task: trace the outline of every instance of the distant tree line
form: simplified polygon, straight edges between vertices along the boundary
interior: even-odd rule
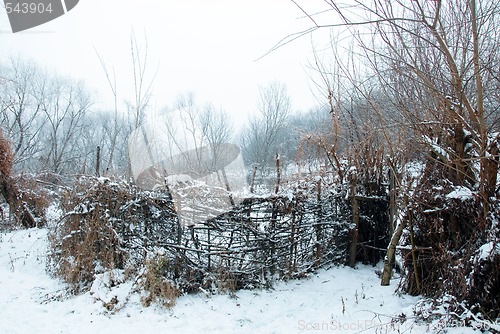
[[[44,72],[37,65],[18,59],[11,59],[9,63],[0,65],[0,125],[12,147],[14,170],[20,172],[84,173],[95,169],[97,146],[103,152],[109,151],[115,121],[117,121],[123,129],[127,129],[127,120],[124,115],[115,120],[112,113],[94,110],[92,98],[82,82]],[[115,147],[115,164],[109,167],[105,160],[102,165],[115,171],[125,170],[127,161],[126,147]],[[127,132],[121,130],[119,142],[125,143]]]

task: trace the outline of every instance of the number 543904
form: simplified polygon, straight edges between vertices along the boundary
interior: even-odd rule
[[[47,4],[41,3],[14,3],[6,2],[5,7],[7,14],[16,13],[21,13],[25,14],[29,13],[33,14],[38,13],[52,13],[52,3]]]

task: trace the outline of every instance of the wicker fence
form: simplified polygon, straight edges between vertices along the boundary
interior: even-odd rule
[[[231,211],[210,220],[187,226],[180,226],[170,196],[165,192],[142,192],[126,183],[100,179],[88,178],[79,181],[63,198],[62,207],[66,214],[51,234],[52,245],[51,266],[68,281],[79,282],[91,281],[95,267],[127,269],[133,267],[139,267],[147,260],[162,260],[162,275],[186,291],[197,291],[201,288],[210,288],[217,281],[230,282],[234,289],[268,286],[274,279],[300,276],[309,271],[331,263],[344,263],[349,243],[350,219],[349,203],[344,193],[329,192],[322,194],[313,186],[296,187],[285,195],[248,198]],[[68,272],[89,274],[84,277],[80,275],[64,276]]]

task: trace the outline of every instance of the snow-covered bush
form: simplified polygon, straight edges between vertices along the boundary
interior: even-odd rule
[[[19,191],[18,197],[23,206],[30,212],[34,219],[37,227],[44,227],[47,223],[47,211],[50,205],[51,205],[58,200],[58,194],[60,189],[58,184],[53,182],[56,175],[47,173],[45,174],[22,174],[14,178],[14,180],[18,187]]]
[[[124,181],[104,178],[81,177],[72,188],[62,192],[60,205],[64,215],[56,226],[51,229],[49,236],[52,250],[49,257],[48,266],[49,270],[66,281],[75,284],[76,290],[87,289],[95,278],[96,268],[104,268],[104,270],[123,269],[134,272],[143,265],[148,245],[153,246],[162,238],[168,239],[167,234],[176,234],[165,230],[170,222],[175,229],[175,215],[171,202],[167,196],[140,192],[135,187]]]
[[[444,296],[448,296],[448,309],[461,320],[470,320],[472,315],[479,314],[483,316],[495,318],[500,315],[500,248],[498,243],[500,236],[498,225],[499,211],[499,199],[491,198],[490,218],[483,218],[484,204],[479,191],[468,186],[458,185],[443,176],[446,172],[444,167],[429,162],[412,197],[404,219],[408,220],[408,232],[403,241],[407,245],[404,252],[405,266],[407,273],[403,282],[403,289],[411,294],[428,296],[439,302]]]

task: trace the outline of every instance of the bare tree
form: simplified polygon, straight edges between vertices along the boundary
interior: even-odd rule
[[[228,114],[222,110],[216,111],[212,105],[206,105],[200,116],[200,123],[203,134],[212,152],[213,158],[212,162],[215,166],[223,157],[227,153],[226,148],[223,144],[229,143],[233,137],[231,123]]]
[[[12,153],[14,157],[13,163],[16,168],[23,169],[33,169],[33,163],[32,159],[42,150],[42,144],[38,138],[45,122],[45,117],[41,110],[39,101],[35,95],[34,86],[35,82],[41,80],[42,75],[35,65],[16,59],[11,58],[7,66],[3,66],[2,71],[4,75],[4,81],[1,87],[2,91],[1,108],[1,117],[0,121],[8,137],[13,145]]]
[[[153,85],[158,70],[158,66],[153,74],[151,79],[147,80],[148,70],[148,45],[146,35],[144,39],[144,45],[141,46],[138,42],[134,32],[132,32],[130,40],[131,46],[132,67],[133,73],[134,94],[134,98],[133,102],[128,102],[129,110],[131,113],[133,118],[132,123],[133,128],[138,128],[142,123],[144,119],[146,110],[149,104],[152,94]]]
[[[210,169],[218,174],[220,182],[221,180],[228,191],[231,191],[230,183],[226,171],[226,165],[228,164],[240,154],[240,149],[234,145],[230,143],[232,136],[232,130],[228,114],[221,110],[220,109],[217,113],[211,105],[207,105],[201,115],[200,119],[200,123],[203,135],[207,142],[211,153],[211,165]],[[235,205],[234,199],[231,195],[230,198],[231,205]]]
[[[55,173],[65,172],[73,164],[84,164],[81,160],[81,153],[76,150],[75,144],[78,140],[79,133],[82,128],[82,121],[91,105],[91,101],[81,84],[75,84],[69,80],[56,77],[44,80],[38,87],[37,94],[41,109],[47,119],[47,125],[45,133],[46,139],[44,142],[45,146],[43,164],[45,168]]]
[[[131,140],[136,142],[142,140],[137,136],[141,136],[146,142],[146,147],[150,147],[147,134],[143,131],[133,131],[140,128],[144,121],[147,109],[149,105],[152,93],[153,84],[159,67],[157,67],[151,79],[147,80],[148,72],[148,48],[147,39],[145,35],[145,41],[143,46],[140,45],[137,40],[134,32],[132,30],[131,37],[131,49],[132,65],[134,89],[134,98],[133,102],[127,101],[129,124],[129,129],[128,134],[134,133],[135,138],[129,138],[129,142]],[[128,174],[131,176],[133,172],[131,163],[129,160]],[[130,146],[129,148],[129,156],[130,154]],[[151,156],[151,152],[149,152],[149,156]]]
[[[299,167],[306,166],[310,171],[312,167],[318,169],[327,162],[323,154],[318,154],[318,145],[328,150],[327,143],[331,142],[332,133],[330,115],[325,106],[319,106],[310,109],[306,112],[296,113],[290,116],[285,123],[284,126],[287,130],[283,132],[281,143],[279,147],[285,160],[297,162]]]
[[[336,13],[343,23],[319,25],[313,15],[308,16],[316,28],[342,26],[350,28],[362,48],[362,54],[400,113],[417,132],[421,134],[425,144],[438,155],[442,163],[454,170],[458,182],[468,182],[477,183],[485,203],[484,207],[488,208],[488,199],[494,192],[496,180],[492,175],[498,164],[496,149],[498,138],[489,136],[491,125],[497,123],[498,111],[493,109],[495,104],[495,91],[498,86],[498,69],[490,65],[498,61],[499,29],[497,25],[499,6],[495,1],[462,0],[459,4],[440,1],[400,1],[356,1],[345,7],[333,2],[327,4],[332,12]],[[470,136],[468,140],[473,149],[467,154],[459,149],[467,143],[451,143],[444,141],[436,145],[437,138],[428,138],[440,133],[453,136],[454,140],[467,137],[464,131]],[[365,34],[357,34],[353,27],[363,26],[370,34],[370,39],[364,39]],[[479,165],[478,171],[474,171],[476,161]],[[355,10],[357,15],[348,14]],[[430,132],[428,127],[434,127]]]
[[[113,67],[112,75],[108,70],[105,63],[103,58],[96,52],[96,53],[100,62],[107,80],[109,86],[113,96],[114,107],[113,114],[113,121],[110,125],[107,121],[104,125],[105,130],[106,129],[105,133],[108,135],[110,144],[109,147],[109,154],[107,162],[107,171],[114,169],[114,164],[115,152],[117,149],[117,141],[120,131],[123,131],[123,123],[119,122],[118,107],[118,94],[117,90],[116,75]]]
[[[275,154],[279,153],[280,137],[283,134],[285,123],[291,111],[291,102],[285,84],[278,82],[272,82],[267,86],[260,88],[260,97],[258,103],[259,116],[251,120],[249,125],[242,137],[242,142],[247,161],[261,164],[263,166],[273,166]]]
[[[99,151],[103,153],[102,159],[104,170],[99,169],[99,173],[118,173],[125,174],[127,170],[128,158],[125,145],[120,145],[120,143],[126,143],[127,132],[125,130],[127,126],[125,115],[114,115],[113,112],[105,111],[93,111],[92,113],[88,113],[82,118],[78,138],[72,145],[75,151],[75,156],[80,155],[73,169],[76,172],[86,172],[92,170],[99,165],[103,165],[97,161],[97,149],[99,146]],[[113,166],[111,169],[109,161],[104,154],[113,150]],[[84,167],[81,166],[83,161]]]

